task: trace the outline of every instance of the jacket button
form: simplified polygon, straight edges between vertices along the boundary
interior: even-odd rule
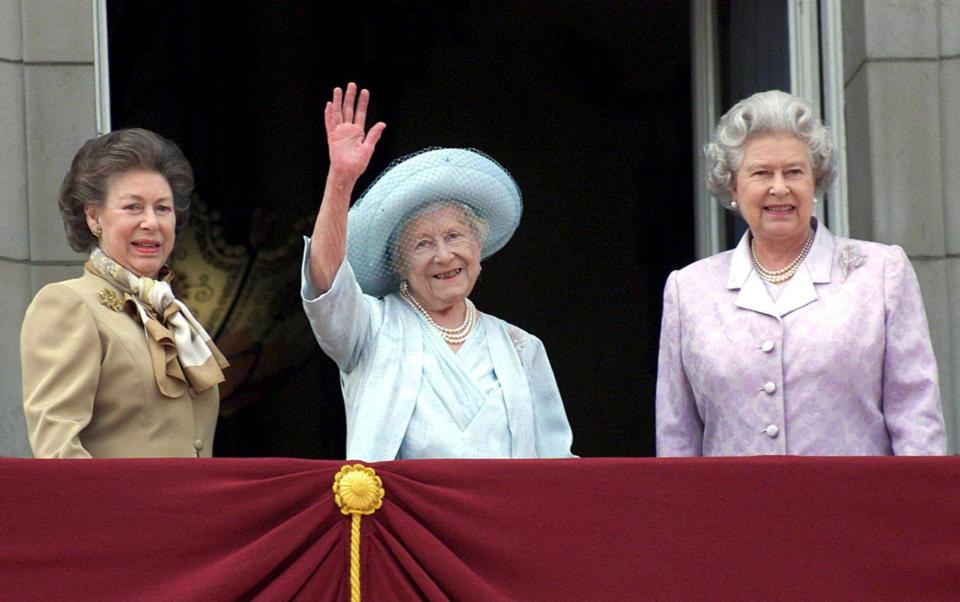
[[[776,392],[777,386],[773,381],[769,381],[763,385],[762,390],[767,394],[771,395]]]
[[[765,340],[761,346],[762,351],[766,353],[770,353],[775,347],[775,343],[771,340]]]
[[[771,424],[764,431],[767,436],[771,438],[776,438],[779,432],[779,428],[775,425]]]

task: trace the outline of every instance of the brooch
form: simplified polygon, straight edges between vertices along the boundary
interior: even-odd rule
[[[521,331],[512,325],[508,325],[508,335],[518,354],[521,354],[525,346],[525,341]],[[521,357],[521,364],[523,363],[522,356]]]
[[[845,281],[849,273],[856,268],[860,266],[865,262],[866,258],[855,245],[847,245],[842,249],[839,260],[843,282]]]
[[[114,289],[103,288],[98,294],[99,300],[102,305],[114,311],[120,312],[123,311],[124,303],[124,297]]]

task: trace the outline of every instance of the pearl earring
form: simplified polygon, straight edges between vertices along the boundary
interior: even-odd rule
[[[100,238],[102,234],[102,230],[101,226],[98,224],[93,228],[92,232],[95,237],[99,239]]]
[[[736,209],[738,205],[736,201],[735,200],[731,200],[730,204],[730,208],[732,209]]]
[[[815,196],[813,199],[813,203],[815,206],[818,202],[818,200]]]

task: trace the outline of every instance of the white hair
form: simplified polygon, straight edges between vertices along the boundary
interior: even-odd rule
[[[719,120],[715,132],[714,141],[703,148],[706,159],[707,181],[711,194],[727,208],[731,208],[731,190],[734,179],[742,161],[747,142],[754,136],[786,134],[795,136],[806,144],[810,153],[816,193],[820,194],[832,182],[835,175],[835,159],[833,141],[830,130],[815,115],[810,105],[799,97],[776,89],[755,94],[737,103]]]
[[[393,233],[388,249],[388,263],[394,272],[401,274],[405,266],[407,249],[401,248],[405,232],[411,223],[419,218],[446,208],[453,208],[460,213],[464,224],[468,227],[475,240],[482,249],[489,230],[489,224],[484,218],[480,217],[474,209],[465,203],[455,200],[441,200],[424,203],[407,215]]]

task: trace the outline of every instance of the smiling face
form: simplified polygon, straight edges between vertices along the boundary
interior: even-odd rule
[[[737,171],[731,193],[732,198],[737,204],[755,239],[761,244],[792,245],[806,238],[810,225],[815,187],[810,153],[806,143],[791,134],[778,135],[761,135],[748,140],[740,167]]]
[[[165,178],[157,172],[139,170],[124,173],[109,180],[106,200],[101,206],[86,205],[87,222],[93,232],[98,224],[102,230],[98,245],[104,253],[125,268],[136,275],[155,278],[165,263],[174,246],[176,220],[172,190]]]
[[[481,246],[478,233],[461,208],[453,205],[443,205],[437,209],[413,219],[405,226],[398,239],[399,273],[408,283],[411,292],[426,310],[434,312],[443,311],[461,302],[471,293],[480,272],[480,262]]]

